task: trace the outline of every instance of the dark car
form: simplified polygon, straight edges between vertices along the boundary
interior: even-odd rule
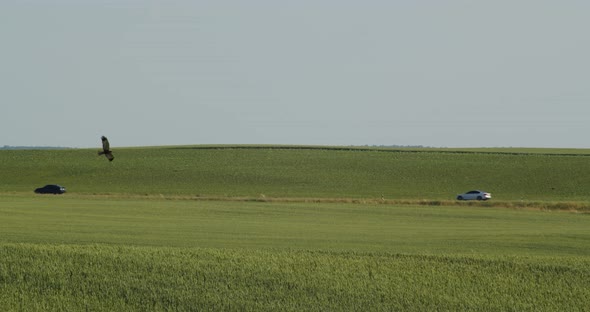
[[[35,191],[34,192],[38,194],[62,194],[66,192],[66,191],[65,187],[58,185],[46,185],[43,187],[35,189]]]

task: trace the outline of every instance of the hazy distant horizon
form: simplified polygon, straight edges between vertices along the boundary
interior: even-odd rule
[[[362,145],[419,145],[435,147],[521,147],[590,148],[585,135],[590,132],[590,89],[588,85],[590,42],[588,35],[590,3],[579,1],[446,1],[280,1],[138,1],[8,0],[0,2],[0,35],[4,39],[0,60],[1,102],[4,108],[0,145],[99,147],[101,134],[107,136],[114,147],[210,144]]]
[[[414,145],[322,145],[312,145],[304,144],[300,145],[282,144],[190,144],[170,145],[164,144],[162,145],[128,146],[118,146],[110,148],[113,150],[129,148],[173,148],[177,147],[198,148],[206,148],[210,147],[215,149],[220,148],[267,148],[271,148],[288,149],[293,148],[298,149],[302,148],[319,149],[358,149],[363,150],[363,148],[372,149],[405,149],[409,150],[424,149],[457,150],[504,150],[514,150],[520,152],[527,150],[590,150],[590,148],[560,148],[544,147],[540,148],[536,147],[500,146],[495,147],[483,146],[462,147],[442,146],[436,147],[432,146]],[[0,151],[23,150],[64,150],[87,149],[91,149],[95,148],[100,151],[100,147],[77,147],[55,146],[5,146],[0,147]]]

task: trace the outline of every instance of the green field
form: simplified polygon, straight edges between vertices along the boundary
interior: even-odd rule
[[[185,147],[134,148],[116,150],[116,160],[111,163],[96,155],[96,150],[81,149],[65,150],[0,151],[0,170],[3,174],[0,192],[30,193],[36,187],[49,183],[58,183],[66,186],[72,194],[155,194],[212,197],[237,197],[322,198],[405,199],[454,200],[456,194],[475,188],[483,189],[493,193],[495,200],[572,201],[590,202],[587,186],[590,182],[590,150],[535,150],[487,149],[466,150],[426,149],[417,151],[389,149],[327,148],[244,146],[191,146]]]
[[[200,311],[204,310],[293,311],[347,310],[366,311],[486,310],[491,311],[584,311],[590,304],[590,233],[589,194],[585,190],[590,174],[590,150],[444,149],[400,150],[396,149],[270,146],[192,146],[188,147],[131,148],[116,150],[113,163],[96,156],[96,151],[84,149],[45,151],[0,151],[0,310],[7,311]],[[455,203],[454,194],[478,187],[493,193],[493,200],[483,203]],[[34,195],[33,188],[54,182],[68,187],[66,195]]]

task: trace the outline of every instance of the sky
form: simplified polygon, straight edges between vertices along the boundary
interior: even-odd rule
[[[198,0],[1,0],[0,5],[0,104],[2,108],[0,146],[55,146],[85,148],[100,146],[100,135],[108,136],[112,147],[208,144],[396,145],[419,145],[435,147],[531,147],[590,148],[590,35],[590,2],[583,0],[496,0],[492,1],[426,0],[297,0],[202,1]]]

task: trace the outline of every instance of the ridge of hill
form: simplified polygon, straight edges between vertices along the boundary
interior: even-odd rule
[[[480,189],[493,193],[493,200],[520,201],[590,201],[590,195],[586,187],[590,182],[590,150],[536,149],[439,149],[435,148],[403,149],[352,147],[258,145],[203,145],[199,146],[178,146],[113,148],[116,159],[111,163],[96,154],[96,149],[30,150],[8,150],[0,152],[0,170],[3,174],[0,192],[31,192],[34,188],[47,184],[60,184],[66,186],[69,193],[90,195],[95,194],[178,195],[199,197],[294,198],[330,198],[412,200],[454,200],[457,194],[473,189]]]

